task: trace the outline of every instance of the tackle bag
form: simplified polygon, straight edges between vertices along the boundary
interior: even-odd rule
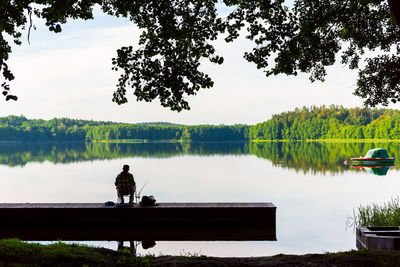
[[[156,200],[154,197],[155,196],[149,195],[151,196],[143,196],[140,203],[141,206],[155,206]]]

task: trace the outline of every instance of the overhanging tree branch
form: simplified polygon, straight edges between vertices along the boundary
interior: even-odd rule
[[[139,40],[138,49],[133,49],[136,45],[120,48],[117,52],[117,57],[112,60],[114,70],[122,71],[112,100],[120,105],[127,102],[126,92],[131,89],[138,101],[152,101],[158,98],[162,106],[178,111],[190,108],[186,98],[197,93],[201,89],[210,88],[214,85],[211,77],[199,70],[201,60],[206,59],[217,64],[223,64],[223,58],[215,54],[215,49],[211,42],[227,31],[226,42],[232,42],[238,37],[241,30],[246,27],[248,32],[246,37],[254,42],[255,47],[244,55],[245,59],[252,62],[268,76],[281,74],[295,75],[299,72],[310,73],[311,81],[324,80],[326,73],[325,67],[332,65],[336,62],[337,55],[341,55],[343,63],[351,69],[358,69],[360,73],[355,94],[364,98],[367,105],[387,104],[398,101],[400,92],[398,76],[399,72],[400,40],[400,28],[395,23],[393,16],[399,23],[399,0],[323,0],[295,0],[293,8],[286,7],[283,0],[222,0],[229,7],[234,7],[233,11],[223,20],[217,15],[216,0],[154,0],[132,1],[106,0],[69,0],[65,1],[27,0],[14,1],[0,0],[0,71],[4,79],[2,83],[3,93],[7,100],[17,98],[10,91],[8,82],[13,80],[14,76],[6,63],[12,48],[4,38],[4,33],[12,36],[16,44],[21,44],[21,30],[28,22],[25,13],[29,15],[28,42],[32,23],[32,14],[45,20],[50,31],[61,32],[61,25],[67,22],[68,18],[93,19],[93,5],[99,4],[103,11],[111,15],[127,17],[143,31]],[[366,59],[366,68],[360,68],[359,63],[366,51],[379,51],[380,55]],[[383,71],[372,67],[374,63],[387,70]],[[40,8],[29,9],[33,4],[40,4]],[[368,82],[374,83],[369,89]]]

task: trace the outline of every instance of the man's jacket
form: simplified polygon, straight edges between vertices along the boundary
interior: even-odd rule
[[[119,194],[126,195],[130,194],[133,192],[135,185],[135,183],[133,175],[131,173],[122,171],[116,178],[115,184],[119,193]]]

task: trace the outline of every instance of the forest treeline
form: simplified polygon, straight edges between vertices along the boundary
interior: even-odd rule
[[[87,141],[85,142],[121,139],[172,140],[205,141],[219,141],[248,140],[249,125],[200,125],[192,126],[175,124],[162,122],[129,124],[109,122],[70,119],[66,118],[49,120],[33,119],[28,119],[23,116],[10,116],[0,118],[0,141]]]
[[[330,105],[332,106],[310,107],[296,108],[295,110],[274,115],[270,120],[251,126],[249,132],[249,136],[250,140],[280,140],[333,139],[400,139],[400,114],[399,110],[390,109],[364,108],[345,108],[341,106]]]
[[[112,122],[102,122],[86,120],[80,120],[64,118],[59,119],[55,118],[50,120],[34,119],[28,119],[23,116],[14,116],[0,117],[0,141],[84,141],[88,130],[92,127],[116,124]]]
[[[332,105],[330,106],[296,108],[295,110],[274,115],[267,121],[250,126],[246,125],[198,125],[192,126],[167,123],[162,122],[133,124],[86,120],[80,120],[64,118],[48,120],[28,119],[23,116],[10,116],[0,118],[0,141],[84,141],[88,142],[121,139],[198,141],[228,141],[251,140],[285,140],[328,139],[400,139],[400,111],[394,109],[348,108]]]
[[[229,126],[221,125],[202,125],[194,126],[176,125],[170,126],[162,125],[164,126],[154,125],[136,125],[124,124],[122,125],[108,125],[93,127],[89,128],[86,135],[86,140],[94,141],[99,140],[128,139],[168,140],[179,140],[202,141],[219,141],[248,140],[249,125],[233,125]]]

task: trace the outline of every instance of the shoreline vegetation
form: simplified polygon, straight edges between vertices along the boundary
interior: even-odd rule
[[[398,196],[382,204],[373,204],[362,206],[361,204],[357,209],[357,211],[353,210],[353,216],[348,218],[350,222],[350,228],[360,227],[383,226],[393,226],[400,225],[400,200]]]
[[[400,142],[400,111],[395,109],[346,108],[332,105],[317,107],[313,106],[309,108],[305,107],[291,111],[273,115],[271,119],[264,122],[253,125],[238,124],[232,125],[185,125],[162,122],[136,123],[137,124],[71,119],[66,118],[46,120],[38,119],[28,119],[23,116],[9,116],[0,118],[0,142],[13,141],[33,142],[37,141],[42,142],[52,141],[57,142],[69,142],[73,141],[113,143],[133,143],[157,141],[162,142],[209,142],[236,141],[269,142],[275,141],[286,142],[298,141],[315,142]]]
[[[396,266],[400,260],[400,254],[395,252],[375,250],[354,250],[341,252],[317,254],[295,255],[289,255],[279,254],[274,256],[262,257],[210,257],[198,255],[160,256],[148,255],[136,257],[127,250],[115,251],[110,249],[58,242],[47,245],[23,242],[17,239],[5,239],[0,241],[0,266],[112,266],[116,265],[121,266],[254,266],[282,266],[286,265],[297,266]]]

